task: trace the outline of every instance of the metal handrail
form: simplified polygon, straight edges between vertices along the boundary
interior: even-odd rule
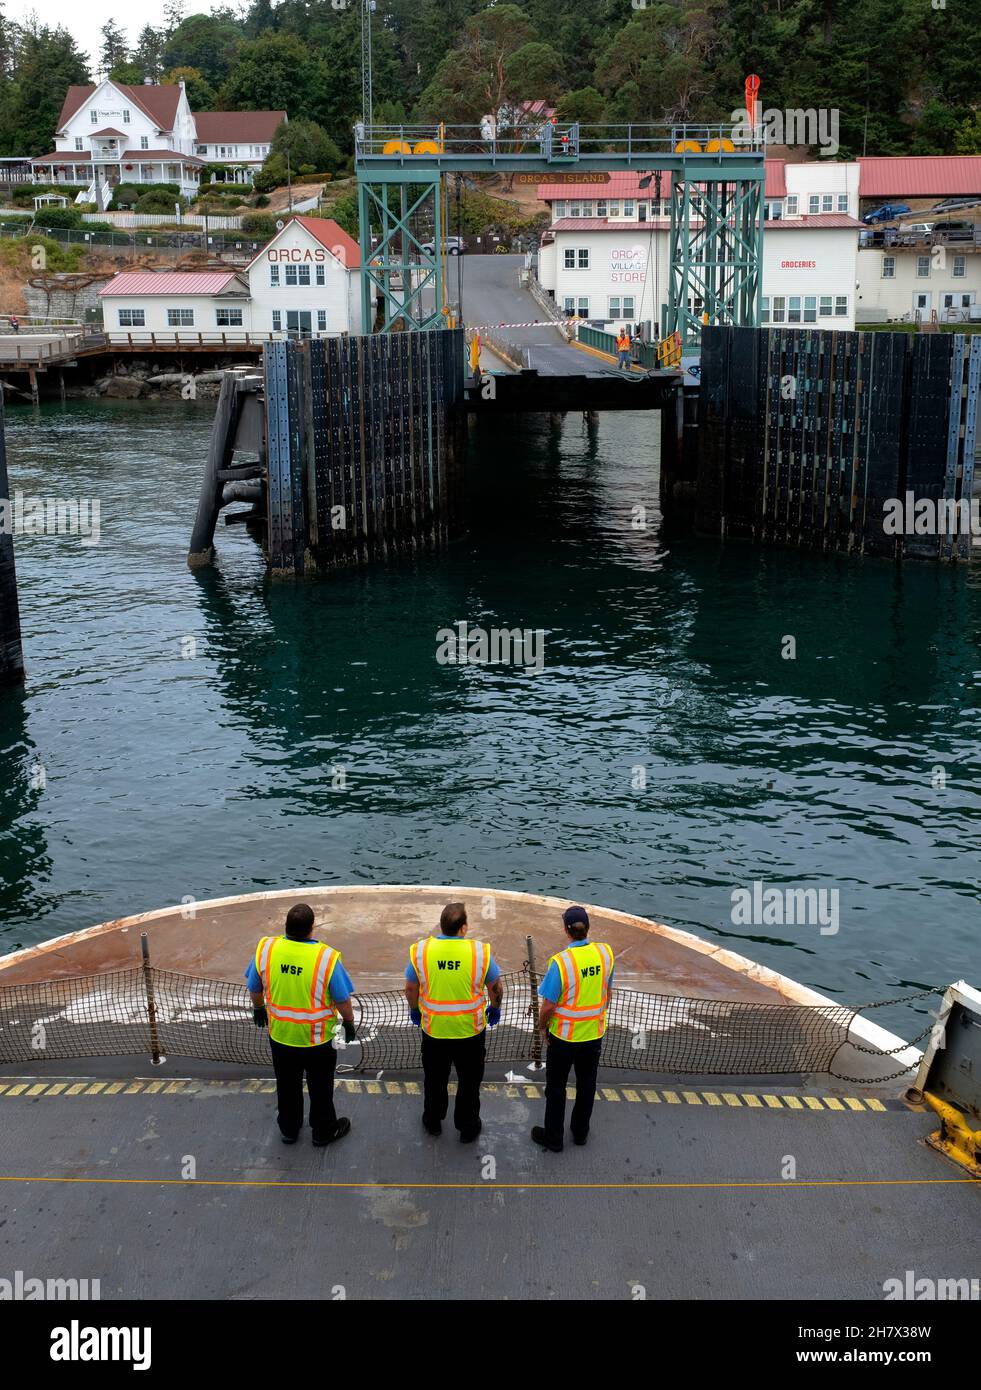
[[[355,127],[355,153],[357,159],[413,155],[416,144],[434,144],[440,156],[484,153],[489,159],[502,156],[540,158],[543,148],[550,150],[554,158],[563,158],[556,145],[565,135],[570,139],[569,157],[609,154],[636,157],[648,155],[675,155],[686,141],[698,146],[701,153],[725,155],[761,152],[764,146],[762,127],[754,128],[751,141],[736,135],[733,122],[693,123],[609,123],[583,126],[566,122],[536,121],[512,126],[489,127],[477,125],[403,124],[374,124]],[[736,149],[704,150],[712,142],[730,142]],[[401,151],[384,148],[396,142],[408,147]]]

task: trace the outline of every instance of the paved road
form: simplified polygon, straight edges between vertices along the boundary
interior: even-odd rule
[[[525,260],[521,255],[468,255],[449,260],[449,296],[456,299],[457,265],[461,266],[463,277],[463,315],[467,326],[544,320],[544,312],[529,292],[519,287],[518,277]],[[548,325],[524,329],[488,329],[492,336],[527,354],[527,365],[545,374],[569,375],[604,374],[613,369],[578,349],[569,346],[557,328]]]

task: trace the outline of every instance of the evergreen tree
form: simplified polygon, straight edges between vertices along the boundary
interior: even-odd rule
[[[16,74],[12,85],[11,100],[5,123],[5,142],[11,153],[35,156],[49,151],[67,90],[70,85],[85,84],[91,81],[84,55],[69,32],[61,26],[54,29],[32,23],[22,30],[18,46]]]
[[[107,75],[117,66],[128,61],[128,49],[126,35],[111,18],[101,29],[102,41],[100,51],[98,68],[100,73]]]
[[[140,82],[145,77],[150,77],[154,82],[158,82],[162,69],[162,55],[164,36],[162,32],[147,24],[140,32],[132,56],[133,61],[141,70]]]

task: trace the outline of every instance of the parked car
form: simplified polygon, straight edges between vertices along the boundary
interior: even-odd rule
[[[970,195],[947,198],[936,205],[931,211],[937,213],[959,209],[966,206],[975,205],[981,203],[981,198],[977,195]]]
[[[905,244],[912,244],[930,239],[935,227],[935,223],[925,222],[904,223],[900,230],[900,241]]]
[[[465,253],[466,247],[464,239],[458,236],[446,236],[444,243],[444,251],[451,256]],[[434,239],[421,244],[423,251],[428,255],[435,254],[436,244]]]
[[[863,218],[863,223],[870,224],[895,220],[901,215],[908,214],[911,210],[908,205],[901,203],[887,203],[881,207],[866,214]]]

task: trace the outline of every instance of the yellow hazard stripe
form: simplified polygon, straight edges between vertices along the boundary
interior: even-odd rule
[[[696,1106],[764,1112],[777,1110],[804,1113],[886,1113],[891,1109],[904,1108],[900,1102],[885,1103],[877,1098],[788,1092],[780,1093],[717,1092],[646,1087],[635,1083],[629,1086],[598,1085],[596,1101]],[[267,1096],[276,1092],[273,1078],[230,1080],[205,1078],[95,1080],[89,1077],[73,1081],[64,1078],[51,1082],[29,1078],[0,1082],[0,1097],[50,1098],[97,1097],[206,1094],[213,1092],[262,1095]],[[337,1091],[355,1095],[386,1096],[419,1096],[422,1090],[418,1080],[386,1079],[378,1080],[343,1076],[336,1079]],[[539,1083],[525,1082],[486,1082],[481,1090],[489,1096],[500,1095],[506,1098],[542,1099],[543,1089]],[[574,1085],[567,1088],[569,1099],[576,1097]],[[454,1082],[448,1088],[451,1095],[457,1091]]]

